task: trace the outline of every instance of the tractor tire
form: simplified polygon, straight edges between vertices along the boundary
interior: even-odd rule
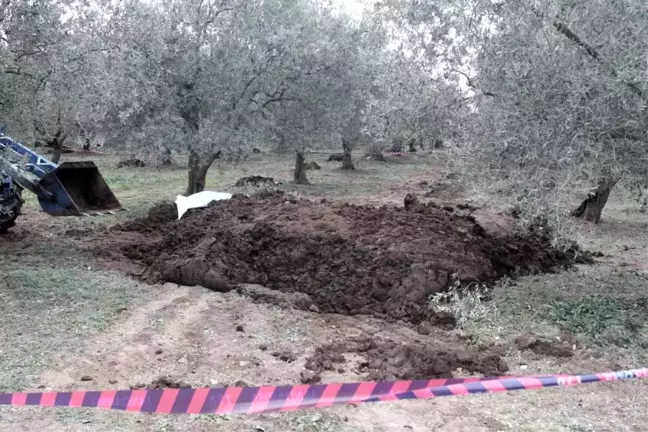
[[[5,234],[9,228],[13,227],[17,218],[21,213],[21,209],[23,202],[21,195],[21,191],[19,189],[15,189],[12,197],[11,198],[0,203],[1,210],[0,215],[0,234]]]

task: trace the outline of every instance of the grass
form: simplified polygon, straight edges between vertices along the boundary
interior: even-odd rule
[[[222,162],[215,163],[207,174],[207,190],[243,192],[240,188],[233,188],[239,178],[252,175],[268,176],[284,183],[282,189],[308,196],[326,196],[330,198],[347,198],[355,196],[381,196],[387,183],[398,186],[414,176],[424,175],[430,172],[432,165],[437,166],[445,163],[445,153],[432,153],[426,155],[422,154],[400,158],[391,158],[386,162],[369,161],[356,157],[356,171],[344,171],[339,169],[339,163],[327,163],[327,154],[311,154],[306,156],[309,161],[316,161],[322,166],[322,170],[307,172],[312,186],[301,186],[292,184],[293,159],[291,155],[265,154],[252,156],[249,160],[233,164]],[[178,161],[178,165],[167,167],[149,167],[134,169],[117,169],[116,165],[119,159],[113,156],[86,157],[68,156],[68,160],[93,160],[97,165],[104,178],[122,204],[130,212],[118,214],[117,220],[143,214],[154,204],[163,200],[175,200],[176,195],[185,193],[187,179],[187,171],[183,161]],[[33,194],[25,193],[26,210],[38,209],[38,202]]]
[[[626,301],[611,297],[591,297],[577,300],[562,301],[554,300],[547,307],[547,319],[562,329],[578,335],[589,343],[601,346],[612,346],[627,347],[635,345],[644,350],[648,345],[642,334],[648,320],[648,298],[639,298],[635,301]]]
[[[139,298],[140,291],[136,283],[118,273],[92,270],[91,263],[74,251],[54,243],[47,243],[39,245],[17,259],[0,261],[0,272],[3,276],[0,286],[3,308],[0,320],[2,331],[0,358],[0,391],[12,391],[34,388],[38,385],[40,372],[64,352],[72,354],[81,349],[84,338],[103,330]]]
[[[491,298],[490,302],[478,305],[478,318],[462,321],[462,329],[474,344],[487,346],[496,341],[505,341],[512,346],[515,338],[522,334],[530,334],[550,339],[567,335],[575,337],[579,344],[597,355],[622,354],[632,364],[643,365],[648,359],[648,302],[646,290],[648,286],[648,275],[629,271],[612,271],[608,268],[596,266],[575,271],[551,275],[524,277],[514,281],[504,280],[490,292]],[[474,300],[470,305],[472,309],[466,309],[464,298],[464,309],[475,311]]]

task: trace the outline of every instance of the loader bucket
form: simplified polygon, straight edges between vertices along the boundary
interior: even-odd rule
[[[39,201],[43,210],[53,216],[72,216],[97,215],[122,210],[121,206],[116,197],[106,183],[95,164],[89,161],[81,162],[65,162],[61,164],[53,171],[47,174],[39,183],[43,188],[53,193],[54,197],[50,199],[40,196]]]

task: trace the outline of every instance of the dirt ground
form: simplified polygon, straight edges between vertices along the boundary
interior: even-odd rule
[[[457,207],[468,197],[443,175],[444,166],[436,161],[416,159],[394,165],[361,165],[349,187],[347,174],[327,168],[312,174],[314,186],[285,195],[270,194],[260,203],[245,197],[195,213],[176,223],[162,213],[153,227],[133,222],[135,216],[144,216],[153,203],[172,198],[167,192],[153,193],[147,176],[182,178],[185,172],[132,174],[107,170],[105,177],[131,211],[106,220],[50,219],[32,209],[10,235],[2,238],[0,294],[5,305],[0,324],[0,384],[2,391],[57,389],[118,389],[179,383],[195,386],[289,384],[316,377],[323,382],[353,382],[373,379],[508,374],[584,373],[645,366],[646,323],[618,330],[616,321],[604,329],[614,343],[591,341],[577,316],[553,318],[560,305],[613,295],[629,317],[645,295],[648,219],[623,200],[613,201],[600,227],[583,227],[580,240],[586,248],[604,253],[595,263],[548,275],[538,273],[563,267],[565,263],[540,237],[532,237],[530,252],[523,249],[523,239],[510,232],[510,221],[493,209],[468,211]],[[0,408],[1,430],[32,431],[287,431],[506,431],[510,430],[645,431],[648,390],[645,382],[628,382],[529,392],[335,408],[259,416],[190,416],[176,417],[62,409]],[[485,301],[470,309],[453,310],[458,320],[445,328],[423,312],[428,295],[448,286],[438,281],[439,272],[453,273],[457,269],[464,281],[491,281],[514,271],[533,274],[497,285]],[[367,276],[348,269],[363,263],[375,274],[395,259],[393,281],[417,277],[417,264],[435,263],[424,270],[435,278],[416,279],[412,286],[425,288],[413,298],[406,296],[413,291],[393,282],[383,296],[375,294]],[[224,173],[218,190],[238,192],[232,185],[243,173],[268,175],[281,179],[276,162],[270,169],[260,160]],[[210,288],[177,285],[206,285],[203,280],[187,281],[181,270],[190,257],[205,264],[201,277],[215,268],[221,281]],[[438,203],[420,210],[375,209],[342,204],[400,205],[408,192]],[[521,335],[567,347],[568,356],[533,351],[534,343],[515,343]],[[328,254],[340,261],[324,273],[330,280],[318,280],[317,266]],[[377,198],[372,181],[388,192]],[[360,297],[372,300],[358,307]],[[339,189],[353,188],[346,197]],[[513,266],[499,264],[506,257]],[[250,259],[250,250],[262,252]],[[434,190],[437,198],[424,195]],[[165,276],[164,268],[176,269]]]

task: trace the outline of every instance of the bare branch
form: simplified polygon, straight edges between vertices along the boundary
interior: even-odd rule
[[[454,72],[459,74],[465,77],[467,81],[467,85],[474,90],[480,93],[481,95],[490,97],[494,97],[498,96],[494,93],[489,91],[485,91],[478,88],[476,86],[473,79],[469,75],[459,70],[453,69],[449,72]]]

